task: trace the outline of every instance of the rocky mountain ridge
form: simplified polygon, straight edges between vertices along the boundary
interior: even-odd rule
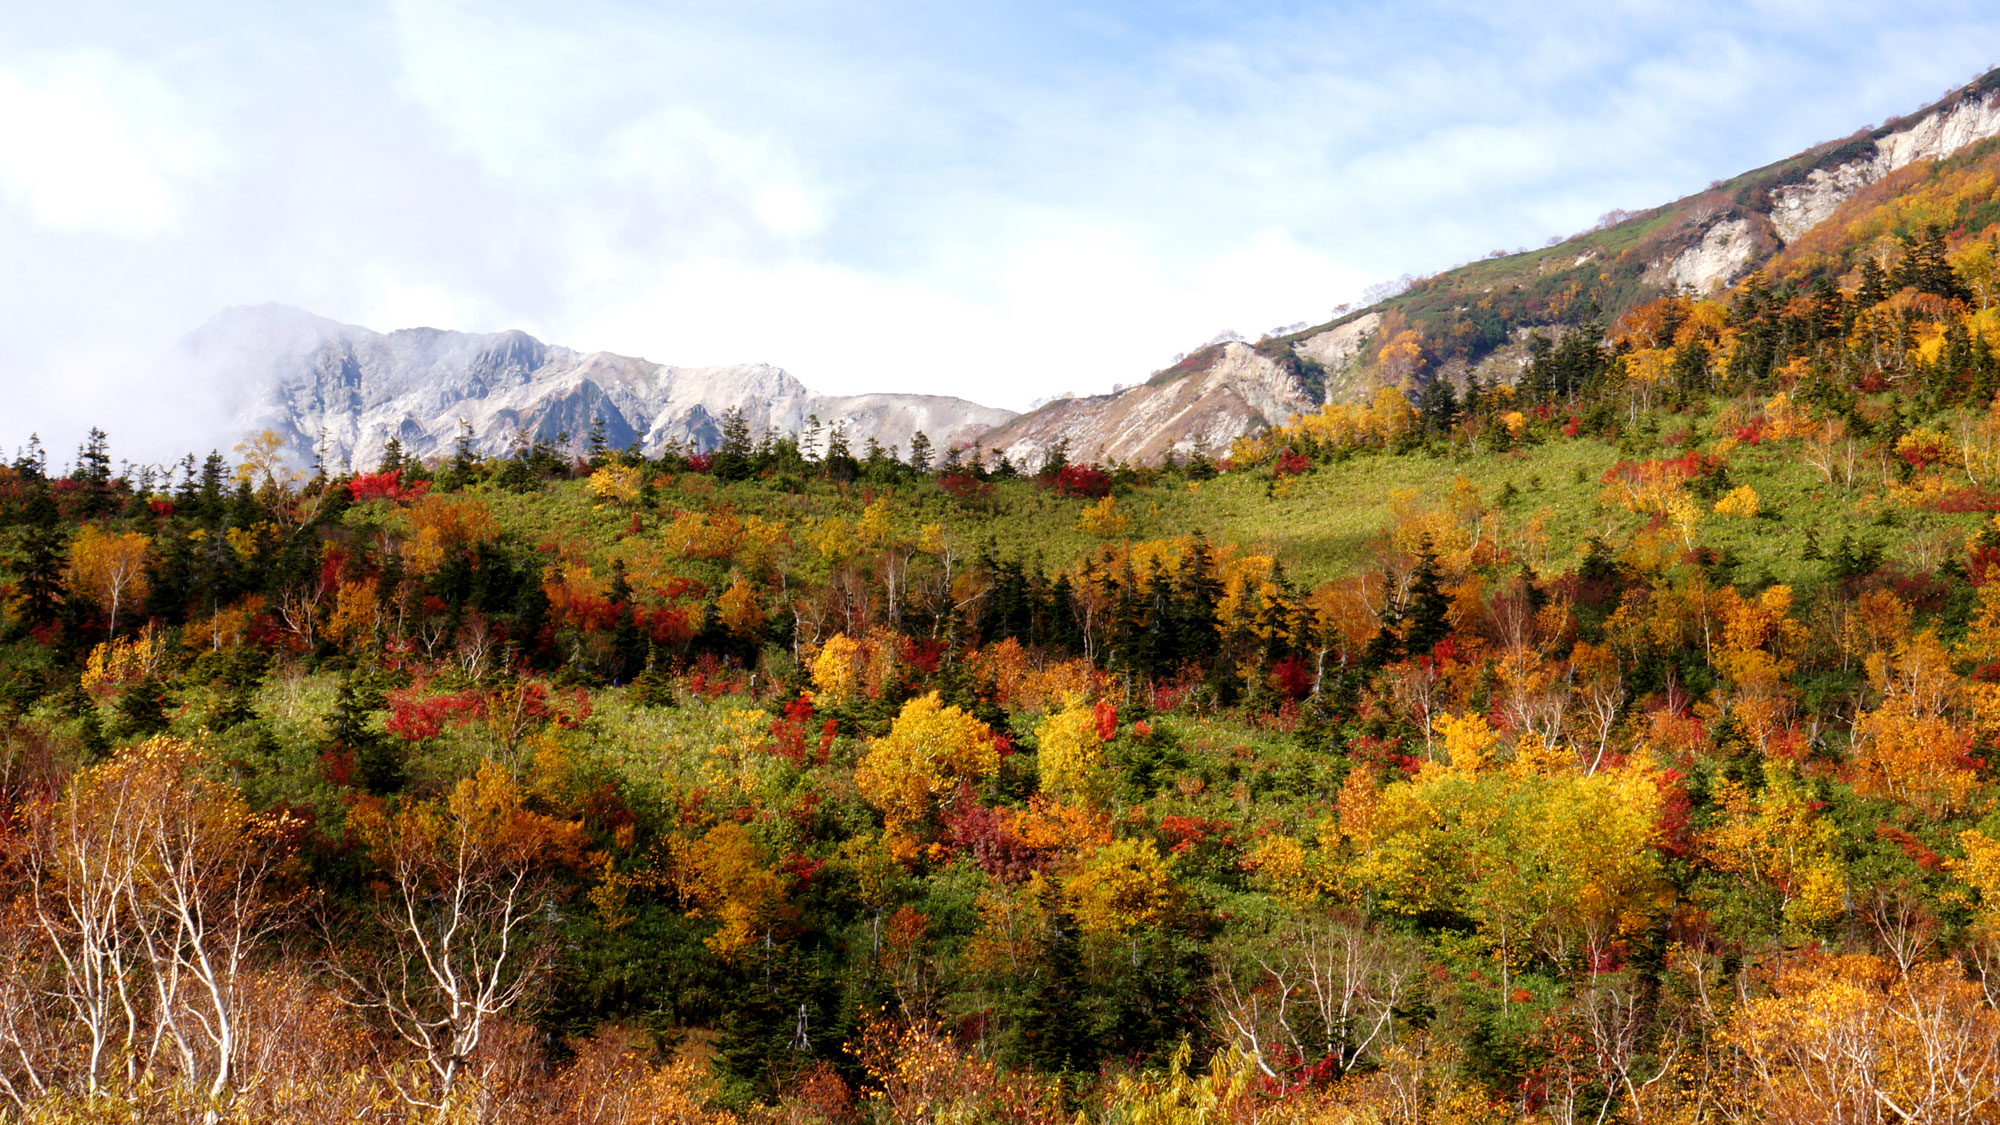
[[[227,404],[237,432],[274,429],[302,462],[321,455],[330,466],[372,466],[392,436],[417,457],[449,454],[464,423],[480,453],[504,454],[524,435],[547,440],[563,432],[580,442],[600,418],[609,444],[656,454],[671,441],[703,450],[718,444],[725,413],[741,409],[753,433],[801,433],[813,415],[829,428],[838,423],[857,452],[870,440],[906,451],[914,434],[923,431],[938,448],[969,443],[1015,417],[1014,413],[947,396],[900,394],[826,395],[812,391],[784,370],[762,363],[688,369],[604,352],[585,353],[543,342],[519,330],[479,335],[420,327],[380,333],[274,304],[226,310],[185,339],[169,362],[186,380],[207,387]]]
[[[1016,464],[1035,466],[1058,444],[1077,460],[1157,463],[1167,455],[1184,456],[1196,450],[1226,449],[1235,438],[1318,406],[1307,385],[1280,363],[1239,341],[1225,343],[1203,356],[1199,373],[1154,381],[1110,395],[1060,399],[986,434],[984,443],[1005,453]]]

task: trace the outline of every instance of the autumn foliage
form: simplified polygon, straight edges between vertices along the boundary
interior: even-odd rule
[[[293,481],[272,440],[128,481],[97,451],[62,479],[27,454],[0,477],[0,1115],[19,1120],[902,1122],[1988,1121],[1996,1117],[1994,964],[2000,948],[2000,520],[2000,335],[1984,182],[1960,169],[1934,176],[1907,217],[1874,194],[1846,219],[1867,245],[1804,237],[1729,291],[1646,299],[1623,257],[1575,267],[1632,283],[1594,324],[1588,279],[1570,269],[1445,306],[1416,286],[1338,372],[1273,337],[1256,354],[1318,383],[1326,405],[1215,450],[1176,449],[1171,463],[1021,466],[975,446],[917,454],[730,430],[717,449],[565,450],[528,434],[508,457],[389,458],[372,473]],[[1666,216],[1647,238],[1697,237]]]

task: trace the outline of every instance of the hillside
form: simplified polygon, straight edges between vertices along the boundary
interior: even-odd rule
[[[1194,1123],[1993,1122],[2000,1101],[2000,303],[2000,137],[1889,165],[1983,127],[1994,92],[1979,87],[1915,119],[1735,181],[1712,212],[1687,201],[1540,253],[1468,266],[1341,321],[1278,340],[1216,342],[1139,389],[1007,420],[1007,458],[839,449],[731,425],[712,442],[399,454],[294,482],[268,445],[122,476],[101,433],[59,475],[32,445],[0,474],[0,1120],[802,1125]],[[527,372],[633,370],[531,341],[419,332],[349,338],[355,360],[311,386],[413,402],[432,367],[469,372],[465,402],[512,402]],[[1645,281],[1683,261],[1725,265],[1699,293]],[[626,391],[599,373],[591,415]]]
[[[1232,438],[1329,400],[1365,402],[1383,385],[1414,395],[1432,380],[1513,384],[1528,359],[1527,338],[1587,327],[1601,334],[1630,308],[1670,293],[1714,296],[1758,270],[1778,284],[1804,288],[1822,274],[1851,275],[1865,252],[1881,257],[1889,251],[1850,231],[1854,218],[1948,157],[1988,151],[1982,143],[2000,134],[2000,70],[1923,109],[1716,184],[1704,192],[1615,220],[1540,250],[1491,257],[1411,283],[1404,292],[1330,322],[1256,344],[1257,359],[1248,361],[1242,346],[1203,348],[1137,387],[1116,394],[1055,402],[1010,423],[985,439],[1020,463],[1061,437],[1075,454],[1090,458],[1156,460],[1168,451],[1219,453]],[[1978,235],[1996,220],[1990,183],[1979,197],[1927,221],[1950,221],[1956,238]],[[1869,234],[1906,233],[1907,220]]]
[[[1513,385],[1529,362],[1531,343],[1579,329],[1602,336],[1626,311],[1667,294],[1716,296],[1754,274],[1784,293],[1808,287],[1824,275],[1853,288],[1861,257],[1888,258],[1913,223],[1950,221],[1953,239],[1975,238],[1995,220],[1992,185],[1959,181],[1944,212],[1911,211],[1872,225],[1860,219],[1924,184],[1943,165],[1981,164],[2000,128],[2000,71],[1913,114],[1711,186],[1708,191],[1611,222],[1541,250],[1489,258],[1412,283],[1404,292],[1328,323],[1277,338],[1210,344],[1133,388],[1106,395],[1060,399],[1022,416],[939,395],[816,395],[784,371],[761,364],[692,369],[551,346],[518,332],[480,336],[425,328],[378,334],[276,306],[226,311],[189,337],[169,362],[178,382],[227,399],[240,430],[274,429],[303,462],[320,446],[342,463],[373,464],[391,436],[420,457],[448,454],[463,419],[482,453],[504,453],[518,436],[580,439],[601,418],[610,444],[656,454],[670,442],[714,449],[725,412],[742,409],[753,434],[801,435],[811,419],[844,425],[848,442],[906,448],[919,431],[938,449],[974,446],[1031,467],[1059,448],[1084,461],[1156,463],[1201,452],[1218,457],[1236,440],[1332,401],[1367,402],[1385,385],[1415,396],[1432,383]]]
[[[1037,477],[944,463],[812,455],[734,434],[709,454],[604,452],[583,465],[535,447],[280,485],[255,458],[179,479],[112,477],[110,448],[87,448],[74,475],[52,480],[32,456],[0,469],[0,801],[12,811],[1,890],[10,972],[0,978],[8,1084],[45,1109],[92,1082],[87,1025],[74,1014],[94,986],[61,966],[79,940],[76,907],[132,941],[130,980],[168,980],[165,895],[188,887],[225,920],[186,941],[239,941],[238,960],[205,970],[251,1054],[220,1073],[208,1055],[154,1056],[142,1084],[94,1096],[148,1121],[220,1082],[244,1121],[393,1120],[373,1108],[409,1094],[453,1106],[470,1121],[638,1122],[672,1104],[687,1120],[893,1121],[920,1078],[932,1101],[967,1119],[1120,1121],[1149,1105],[1148,1082],[1212,1097],[1258,1120],[1336,1124],[1360,1114],[1417,1124],[1470,1105],[1495,1120],[1650,1119],[1707,1098],[1787,1113],[1805,1098],[1760,1043],[1819,1050],[1836,1035],[1892,1052],[1915,1006],[1952,1013],[1932,1049],[1954,1060],[1999,1058],[2000,1014],[1977,985],[2000,925],[1991,670],[2000,666],[2000,368],[1981,346],[1924,356],[1929,332],[1915,319],[1895,382],[1857,365],[1890,360],[1870,322],[1940,317],[1940,338],[1997,327],[1965,295],[1835,290],[1818,339],[1776,333],[1760,305],[1719,320],[1674,297],[1622,319],[1657,344],[1675,317],[1717,358],[1712,380],[1649,386],[1627,366],[1651,349],[1601,347],[1580,333],[1539,355],[1515,390],[1414,410],[1398,393],[1236,441],[1226,469],[1054,466]],[[1849,1081],[1893,1099],[1982,1097],[1989,1087],[1960,1066],[1858,1070]],[[147,876],[128,896],[57,898],[118,876],[83,862],[139,846],[194,863],[178,885]],[[448,978],[399,975],[426,947],[505,984],[488,1011],[450,1016]],[[199,993],[151,990],[109,1019],[119,1036],[213,1016]],[[482,1038],[461,1069],[394,1021],[453,1020]],[[1348,950],[1326,987],[1344,990],[1365,1021],[1315,1024],[1312,967]],[[1879,288],[1968,284],[1924,247]],[[1840,1005],[1865,1023],[1801,1024],[1798,1007]],[[1572,1029],[1618,1019],[1612,1054]],[[1714,1071],[1680,1071],[1668,1060],[1709,1053]]]

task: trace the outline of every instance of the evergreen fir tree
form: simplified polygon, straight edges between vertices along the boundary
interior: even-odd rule
[[[836,422],[831,427],[828,434],[825,452],[821,462],[826,479],[838,482],[852,481],[858,476],[859,466],[851,452],[844,423]]]
[[[824,427],[816,412],[807,414],[804,429],[800,438],[800,450],[803,460],[809,465],[819,464],[823,458],[823,447]]]
[[[720,443],[712,455],[710,471],[719,479],[727,481],[745,480],[753,474],[752,456],[753,446],[748,421],[741,408],[733,407],[723,415]]]
[[[1069,464],[1069,443],[1067,437],[1058,437],[1044,453],[1042,462],[1037,475],[1045,479],[1054,477]]]
[[[23,510],[24,520],[20,536],[20,557],[16,566],[18,606],[22,621],[31,628],[52,626],[59,621],[64,608],[66,587],[64,577],[67,561],[67,530],[61,520],[47,480],[39,477],[30,481],[31,493]]]
[[[1847,305],[1846,298],[1830,275],[1822,274],[1814,282],[1811,292],[1813,307],[1810,325],[1810,338],[1814,341],[1837,341],[1845,336]]]
[[[1178,661],[1203,660],[1213,656],[1219,632],[1216,610],[1221,598],[1222,588],[1212,550],[1203,535],[1195,534],[1178,572],[1173,624],[1174,642]]]
[[[1860,268],[1860,281],[1855,303],[1862,308],[1869,308],[1885,299],[1890,293],[1889,276],[1878,261],[1873,256],[1864,258]]]
[[[118,704],[122,727],[130,734],[141,737],[165,731],[169,724],[166,709],[166,687],[156,676],[147,675],[121,693]]]
[[[1085,979],[1080,938],[1076,921],[1064,910],[1051,916],[1039,944],[1042,973],[1029,994],[1022,1015],[1019,1061],[1048,1073],[1071,1073],[1089,1065],[1097,1058],[1097,1036],[1090,1010],[1090,989]]]
[[[1419,548],[1418,563],[1410,583],[1408,601],[1408,624],[1403,638],[1405,650],[1412,656],[1427,654],[1450,633],[1448,615],[1450,600],[1443,590],[1437,558],[1427,538]]]
[[[1968,300],[1969,294],[1949,261],[1949,252],[1943,229],[1935,224],[1902,239],[1904,256],[1892,278],[1897,288],[1908,287],[1920,292],[1950,299]]]
[[[341,681],[330,725],[331,748],[350,756],[355,766],[355,779],[366,791],[380,795],[400,791],[405,783],[405,772],[400,753],[391,740],[373,729],[370,718],[382,703],[381,692],[357,674],[351,673]]]
[[[1428,433],[1437,435],[1447,433],[1458,419],[1460,409],[1457,397],[1449,379],[1435,373],[1426,384],[1419,397],[1418,412],[1423,429]]]
[[[612,566],[612,580],[607,594],[616,615],[611,640],[610,673],[615,684],[640,673],[648,661],[649,643],[639,627],[626,565],[622,559],[615,559]]]
[[[447,489],[462,488],[473,480],[479,466],[479,459],[474,442],[474,432],[468,419],[460,418],[455,436],[453,456],[449,465]],[[525,430],[521,436],[525,438]]]
[[[100,429],[92,426],[84,445],[79,448],[76,468],[72,477],[84,487],[78,509],[83,515],[94,515],[111,510],[113,503],[110,495],[112,476],[107,435]]]
[[[75,477],[82,484],[100,490],[108,487],[112,478],[108,448],[108,438],[104,431],[93,426],[88,432],[87,440],[78,450]]]
[[[199,479],[194,455],[190,452],[177,464],[182,473],[182,480],[175,493],[174,500],[177,506],[183,508],[191,508],[199,499]]]
[[[1690,341],[1675,351],[1670,373],[1675,396],[1679,401],[1686,402],[1700,398],[1710,392],[1710,355],[1706,346],[1699,341]]]
[[[225,482],[229,474],[226,462],[218,451],[212,451],[203,462],[193,506],[197,520],[212,527],[220,524],[226,515]]]
[[[47,480],[47,455],[37,434],[31,434],[26,446],[18,450],[12,466],[16,474],[27,481]]]
[[[106,732],[96,703],[82,686],[80,680],[74,680],[62,698],[63,710],[79,721],[81,743],[92,758],[100,758],[109,751],[111,744]]]
[[[242,528],[249,528],[255,525],[262,515],[262,510],[256,499],[248,479],[240,479],[234,492],[231,505],[230,517],[233,525]]]

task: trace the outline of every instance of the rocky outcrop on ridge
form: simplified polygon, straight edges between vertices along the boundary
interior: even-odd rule
[[[1116,394],[1056,400],[985,435],[983,445],[1005,453],[1015,464],[1033,468],[1061,442],[1071,460],[1157,463],[1170,453],[1180,458],[1194,452],[1224,453],[1235,438],[1317,408],[1322,400],[1294,370],[1242,342],[1230,342],[1204,350],[1145,384]]]
[[[1781,238],[1788,244],[1828,217],[1853,193],[1916,161],[1942,158],[1970,144],[2000,135],[2000,90],[1994,90],[1922,116],[1914,122],[1873,140],[1872,151],[1859,158],[1809,172],[1802,182],[1783,186],[1772,193],[1770,220]]]

